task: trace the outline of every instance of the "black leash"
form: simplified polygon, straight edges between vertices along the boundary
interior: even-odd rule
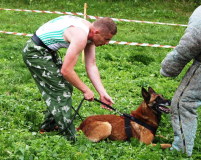
[[[95,98],[94,99],[94,100],[106,106],[111,109],[117,113],[121,116],[123,116],[123,114],[118,111],[114,108],[107,104]]]
[[[76,111],[70,124],[65,128],[58,133],[56,134],[58,135],[64,132],[66,133],[67,136],[67,130],[73,122],[76,116],[77,115],[80,108],[82,104],[85,99],[86,98],[83,98]]]
[[[134,117],[128,114],[124,113],[123,114],[118,111],[114,108],[103,102],[95,98],[94,99],[94,100],[104,105],[118,113],[120,116],[124,116],[125,118],[125,124],[126,124],[125,128],[127,128],[131,125],[128,124],[130,124],[130,120],[129,122],[128,119],[133,121],[137,123],[142,126],[143,126],[148,129],[152,131],[153,131],[154,135],[156,133],[156,129],[152,126]],[[130,132],[129,130],[128,132]]]
[[[77,114],[81,120],[82,122],[83,120],[83,119],[78,112]],[[72,109],[74,110],[75,113],[77,111],[75,109],[72,105]]]

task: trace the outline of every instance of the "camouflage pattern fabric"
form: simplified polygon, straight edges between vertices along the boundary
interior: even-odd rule
[[[46,102],[47,108],[45,115],[45,120],[40,127],[46,131],[50,131],[54,129],[57,124],[60,131],[67,127],[71,120],[72,116],[71,111],[72,101],[71,97],[73,90],[73,86],[68,82],[66,80],[62,75],[60,71],[62,65],[62,61],[59,57],[56,52],[51,53],[46,49],[42,47],[35,44],[31,38],[27,42],[22,52],[23,59],[28,68],[32,75],[40,91],[45,102]],[[73,123],[67,131],[67,136],[69,139],[74,138],[76,131]]]

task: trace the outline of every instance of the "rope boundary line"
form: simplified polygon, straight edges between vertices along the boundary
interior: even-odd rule
[[[33,12],[36,13],[45,13],[60,14],[74,15],[76,16],[80,15],[79,16],[86,16],[83,13],[75,12],[68,12],[52,11],[46,11],[34,10],[18,9],[12,9],[0,8],[0,10],[15,11]],[[143,21],[135,20],[124,19],[114,18],[110,18],[113,19],[115,21],[131,22],[142,23],[155,24],[164,25],[179,26],[187,27],[189,25],[181,24],[166,23],[158,22]],[[104,18],[102,17],[88,15],[86,15],[87,20],[88,19],[95,19]]]
[[[113,44],[128,45],[143,46],[153,47],[166,48],[175,48],[175,46],[166,45],[154,44],[143,43],[131,42],[117,41],[109,41],[109,44]],[[34,35],[32,34],[20,33],[14,32],[0,31],[0,33],[2,33],[14,35],[24,36],[31,37]]]

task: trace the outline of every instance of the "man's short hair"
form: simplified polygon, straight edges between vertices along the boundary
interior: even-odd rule
[[[110,34],[115,35],[117,32],[117,27],[115,23],[112,19],[108,17],[103,17],[105,18],[101,18],[97,20],[94,22],[93,21],[93,26],[98,29],[100,29],[100,32],[103,34],[112,33]]]

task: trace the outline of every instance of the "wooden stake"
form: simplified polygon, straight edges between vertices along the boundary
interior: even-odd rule
[[[84,19],[86,19],[86,14],[87,4],[85,2],[84,7]],[[84,49],[82,52],[82,63],[84,63],[84,58],[85,60],[84,53]]]

